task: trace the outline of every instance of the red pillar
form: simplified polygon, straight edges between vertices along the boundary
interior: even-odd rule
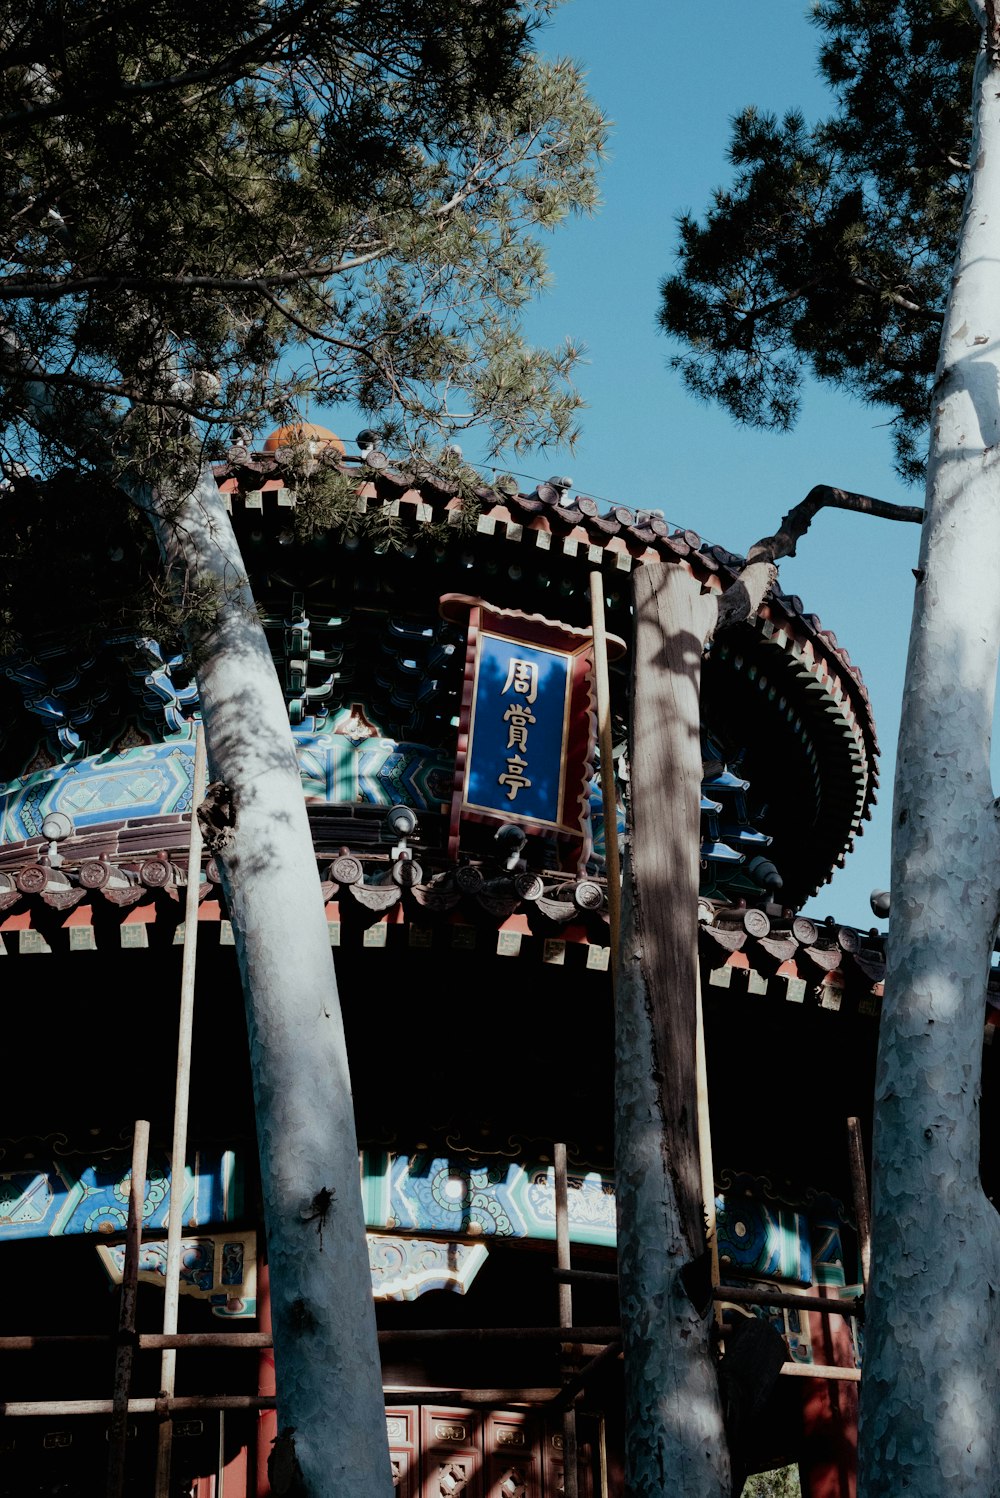
[[[800,1459],[800,1478],[803,1498],[856,1498],[857,1480],[858,1383],[839,1380],[803,1379],[803,1442]],[[854,1368],[855,1364],[854,1346],[848,1320],[840,1316],[822,1316],[812,1312],[810,1318],[813,1358],[816,1363]],[[811,1292],[831,1299],[840,1299],[835,1286],[814,1286]]]
[[[256,1452],[256,1498],[269,1498],[270,1490],[267,1466],[273,1443],[277,1436],[277,1412],[273,1409],[260,1410],[258,1417]],[[258,1327],[261,1332],[272,1332],[269,1285],[269,1268],[258,1259],[257,1294]],[[260,1350],[258,1364],[258,1394],[262,1396],[274,1396],[276,1389],[274,1355],[273,1348]]]

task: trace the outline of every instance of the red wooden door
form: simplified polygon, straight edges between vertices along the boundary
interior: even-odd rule
[[[494,1412],[487,1413],[484,1424],[486,1498],[542,1498],[541,1459],[538,1439],[539,1423],[526,1412]]]
[[[446,1407],[422,1406],[422,1487],[419,1498],[483,1498],[482,1483],[482,1441],[481,1418],[476,1411],[469,1409],[450,1409]]]

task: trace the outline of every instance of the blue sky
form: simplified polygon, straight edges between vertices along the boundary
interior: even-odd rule
[[[576,381],[588,403],[576,452],[551,450],[513,466],[528,477],[571,474],[577,489],[602,500],[663,510],[667,518],[739,552],[773,529],[783,513],[819,481],[912,505],[922,497],[894,478],[887,412],[867,409],[827,388],[809,387],[795,433],[781,437],[738,428],[722,412],[693,401],[668,367],[669,345],[655,325],[659,280],[673,266],[676,215],[686,209],[702,212],[712,188],[726,180],[729,118],[749,102],[778,113],[797,106],[811,119],[826,113],[829,100],[816,74],[817,35],[798,0],[752,0],[723,9],[688,0],[567,0],[543,36],[543,51],[575,58],[585,68],[592,93],[613,123],[600,214],[571,221],[547,239],[553,285],[523,320],[531,340],[552,345],[571,335],[589,350]],[[918,540],[918,528],[832,512],[818,516],[797,557],[782,564],[781,582],[832,628],[862,670],[871,695],[882,748],[882,790],[875,816],[845,867],[808,907],[810,913],[867,927],[873,923],[867,895],[888,883],[891,780]]]
[[[590,90],[614,123],[599,215],[560,228],[549,240],[553,285],[527,322],[531,336],[550,343],[571,333],[588,345],[588,362],[577,379],[590,408],[584,413],[582,438],[574,454],[544,455],[538,475],[565,470],[582,491],[617,502],[663,509],[667,517],[741,553],[818,481],[910,504],[922,499],[894,476],[888,416],[816,384],[807,389],[797,428],[786,436],[738,428],[726,415],[689,397],[668,365],[669,345],[655,324],[658,281],[672,266],[678,213],[704,210],[712,188],[726,181],[730,118],[749,102],[778,113],[797,106],[811,119],[827,113],[830,99],[816,72],[818,34],[798,0],[756,0],[721,10],[690,0],[568,0],[545,35],[546,49],[574,57],[586,68]],[[809,912],[864,926],[873,924],[868,892],[888,884],[891,781],[918,541],[918,528],[832,512],[819,515],[795,558],[782,563],[781,584],[818,613],[860,666],[871,695],[882,749],[880,804],[846,865],[809,905]]]

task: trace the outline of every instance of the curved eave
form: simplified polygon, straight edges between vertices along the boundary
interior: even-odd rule
[[[479,561],[494,549],[502,550],[506,570],[517,569],[528,587],[532,577],[553,570],[577,572],[577,609],[586,596],[588,574],[598,568],[604,577],[606,594],[625,619],[629,597],[628,578],[637,565],[669,562],[687,567],[705,586],[720,591],[736,578],[744,559],[721,547],[707,545],[693,531],[674,531],[654,512],[614,506],[602,513],[597,502],[582,496],[567,497],[544,483],[532,494],[502,494],[485,486],[476,493],[481,510],[465,541]],[[786,655],[803,687],[801,709],[818,730],[813,736],[824,752],[819,771],[824,863],[810,874],[807,894],[816,890],[845,859],[876,801],[878,744],[869,698],[859,671],[833,633],[823,629],[816,615],[806,613],[801,599],[776,588],[756,623],[763,639]],[[338,461],[336,467],[359,475],[358,514],[378,509],[415,527],[443,523],[459,532],[467,522],[453,485],[436,476],[413,476],[377,457],[377,468]],[[218,467],[215,474],[232,510],[280,518],[298,499],[279,455],[242,456]],[[538,594],[549,614],[557,606]]]

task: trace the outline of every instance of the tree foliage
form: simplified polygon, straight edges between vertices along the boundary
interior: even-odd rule
[[[7,211],[0,229],[0,442],[6,449],[6,487],[0,507],[0,649],[24,623],[25,545],[81,562],[87,544],[107,553],[109,565],[89,570],[89,591],[103,595],[107,574],[143,553],[135,534],[122,544],[113,513],[127,499],[148,521],[161,553],[163,588],[195,668],[208,755],[235,808],[229,846],[218,855],[246,997],[268,1242],[282,1437],[278,1450],[309,1492],[391,1491],[347,1064],[327,923],[287,714],[226,511],[205,457],[230,428],[289,416],[305,390],[322,400],[352,398],[386,427],[405,423],[411,440],[473,420],[488,425],[498,445],[569,437],[578,400],[567,382],[574,350],[534,351],[520,337],[517,312],[545,278],[539,235],[574,207],[592,207],[603,125],[570,63],[544,63],[531,48],[549,0],[74,0],[30,0],[0,24],[0,182]],[[302,1231],[320,1191],[338,1200],[337,1252],[318,1256]],[[24,462],[66,451],[67,471],[35,506]],[[334,514],[346,501],[335,485],[323,496]],[[294,966],[276,959],[283,940],[296,950]]]
[[[26,376],[42,380],[59,405],[68,447],[88,446],[132,412],[126,444],[136,462],[163,447],[164,434],[193,419],[197,432],[285,417],[306,390],[320,400],[351,399],[386,426],[404,424],[414,439],[475,420],[486,423],[498,444],[569,438],[578,401],[567,379],[576,351],[530,349],[518,329],[518,311],[545,281],[540,235],[573,209],[594,207],[603,124],[571,63],[544,63],[532,49],[549,0],[375,0],[360,6],[340,0],[143,0],[88,0],[69,8],[54,0],[32,0],[0,29],[0,182],[7,210],[0,231],[0,420],[8,456],[32,452],[22,427]]]
[[[679,269],[662,283],[661,326],[683,346],[671,362],[695,395],[718,400],[739,422],[785,430],[797,419],[803,378],[808,372],[892,413],[899,470],[912,479],[921,471],[915,448],[927,425],[929,397],[968,169],[969,92],[977,35],[965,0],[934,0],[919,8],[895,0],[821,0],[812,13],[822,37],[818,66],[836,101],[831,117],[810,127],[796,111],[779,120],[750,106],[735,117],[729,155],[735,174],[730,185],[715,192],[703,220],[686,213],[680,220]]]

